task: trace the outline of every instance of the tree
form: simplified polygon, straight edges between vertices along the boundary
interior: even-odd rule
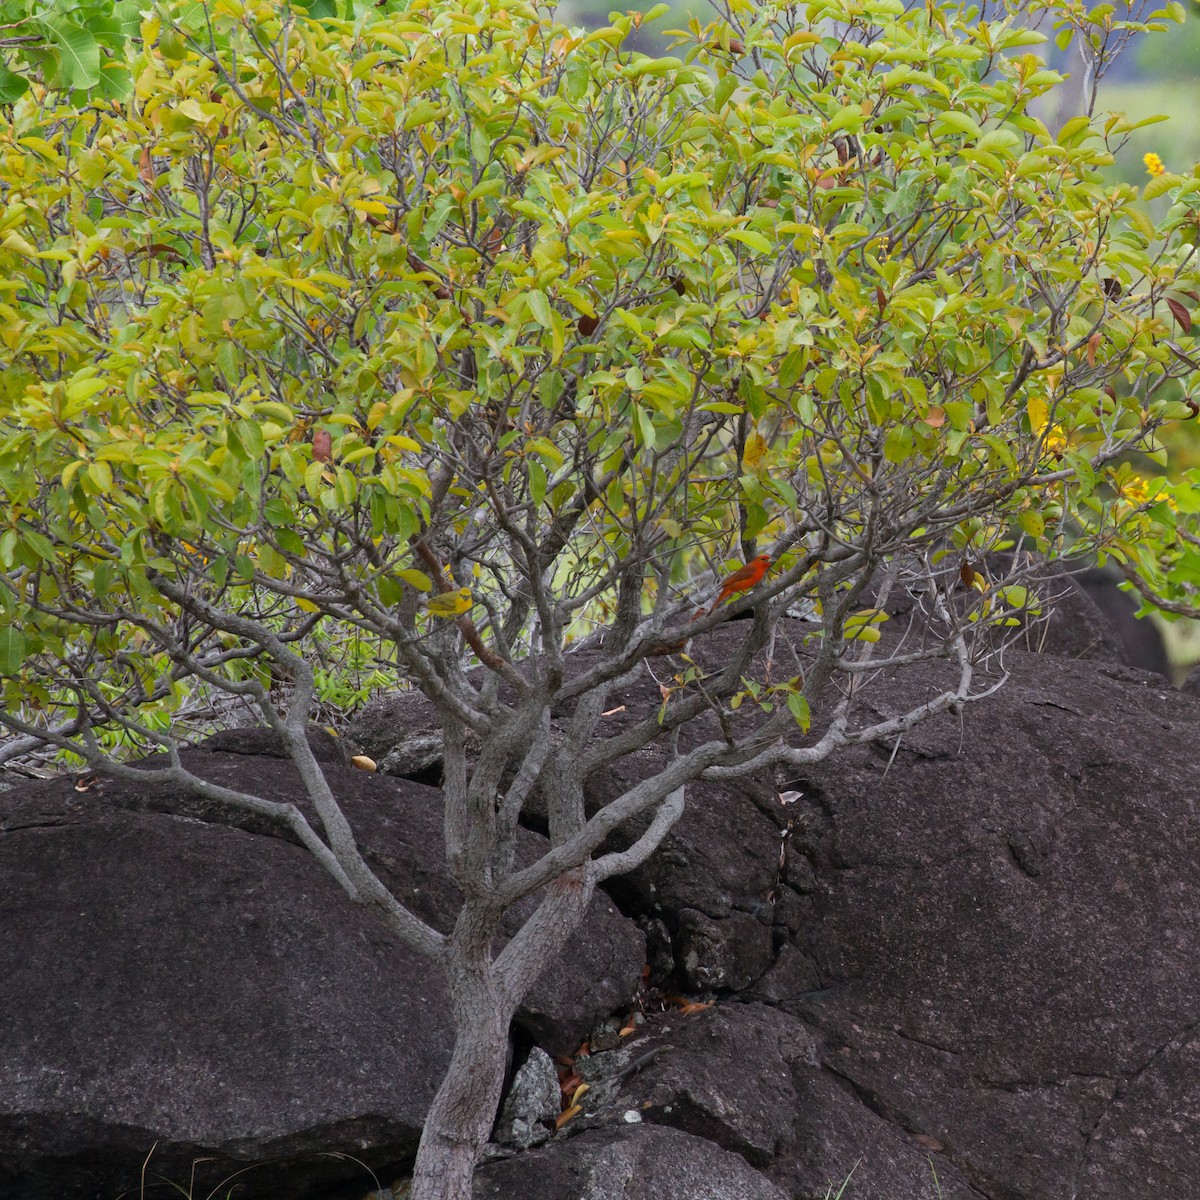
[[[68,92],[85,103],[87,97],[126,101],[134,87],[124,51],[130,43],[139,43],[142,5],[138,0],[0,0],[0,104],[10,104],[24,94],[31,84]],[[293,0],[292,7],[313,16],[349,18],[367,5],[361,0]],[[179,11],[184,20],[195,26],[203,11],[200,4]],[[395,10],[398,0],[379,0],[375,7]]]
[[[431,1109],[414,1170],[416,1200],[465,1197],[502,1089],[508,1023],[525,990],[574,932],[597,885],[646,859],[680,815],[689,782],[816,761],[977,698],[1003,679],[998,647],[1036,612],[1029,564],[1088,551],[1158,564],[1165,549],[1143,506],[1112,502],[1130,488],[1132,450],[1145,450],[1200,378],[1189,329],[1171,327],[1194,299],[1197,177],[1151,181],[1176,203],[1156,229],[1128,185],[1107,186],[1101,174],[1130,128],[1120,117],[1071,120],[1053,137],[1028,108],[1060,81],[1025,49],[1040,39],[1012,17],[975,24],[971,10],[880,0],[740,6],[678,35],[686,57],[653,60],[621,49],[638,16],[583,36],[520,2],[426,0],[391,18],[365,6],[349,20],[297,18],[271,3],[216,0],[205,9],[163,7],[130,43],[131,97],[72,110],[35,85],[12,105],[1,170],[0,655],[9,756],[45,743],[116,773],[173,780],[286,825],[345,890],[446,973],[457,1034],[452,1063]],[[412,914],[370,870],[304,735],[315,702],[341,663],[366,661],[425,692],[443,721],[447,862],[465,900],[446,935]],[[319,816],[205,782],[183,769],[174,719],[196,701],[249,703],[283,740]],[[851,722],[849,700],[877,668],[933,657],[957,663],[957,682],[912,711],[862,727]],[[649,668],[664,679],[661,712],[611,736],[603,723],[613,685]],[[657,768],[596,813],[584,807],[588,778],[652,745]],[[920,587],[932,634],[910,646],[880,637],[887,592]],[[550,850],[518,870],[512,848],[523,807],[536,793],[549,816]],[[719,625],[746,615],[727,661],[706,671],[684,648]],[[759,585],[712,605],[717,577],[761,552],[774,564]],[[499,954],[490,949],[503,913],[535,892],[540,906]],[[136,749],[164,751],[167,766],[131,768]],[[569,651],[584,639],[597,650],[580,669]]]
[[[138,33],[140,20],[137,0],[0,0],[0,103],[10,104],[27,91],[31,76],[41,85],[83,95],[91,92],[102,98],[125,98],[132,89],[132,80],[123,56],[126,44]]]

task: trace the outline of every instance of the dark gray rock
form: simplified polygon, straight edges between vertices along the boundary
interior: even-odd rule
[[[279,758],[289,757],[282,738],[270,728],[254,726],[232,728],[216,732],[204,741],[202,749],[212,752]],[[316,759],[323,763],[346,763],[349,757],[343,740],[330,728],[310,724],[307,730],[307,739]]]
[[[1061,1200],[1147,1200],[1200,1193],[1200,1045],[1194,1008],[1200,989],[1200,787],[1197,778],[1200,701],[1112,658],[1027,653],[1011,646],[1002,657],[1008,686],[988,700],[922,725],[887,745],[863,745],[813,769],[689,787],[687,810],[658,853],[611,893],[652,935],[655,978],[716,995],[716,1006],[690,1014],[649,1012],[645,1030],[575,1064],[590,1085],[581,1114],[542,1147],[481,1168],[475,1196],[535,1200],[823,1200],[849,1177],[846,1200]],[[328,771],[375,868],[426,918],[445,929],[458,901],[441,863],[439,798],[431,789],[329,765]],[[140,931],[125,894],[183,924],[187,906],[154,908],[189,872],[136,874],[130,860],[157,861],[140,843],[122,851],[94,821],[100,859],[115,861],[116,892],[78,891],[93,865],[76,856],[75,875],[52,888],[54,917],[32,927],[54,950],[18,948],[0,962],[30,996],[44,972],[62,995],[98,1011],[104,999],[55,959],[96,961],[59,936],[100,902]],[[611,912],[592,923],[575,963],[548,971],[521,1019],[527,1032],[571,1048],[598,1013],[625,1003],[641,962],[642,936]],[[56,784],[0,800],[13,837],[50,836],[96,806],[114,806],[121,821],[171,822],[173,846],[180,829],[267,844],[311,870],[317,924],[328,919],[323,878],[292,845],[249,835],[258,827],[216,831],[158,814],[166,808],[209,819],[222,816],[206,803],[104,779],[83,795]],[[123,1155],[151,1124],[117,1123],[108,1110],[107,1077],[128,1080],[111,1056],[90,1067],[88,1038],[75,1037],[59,1077],[82,1080],[107,1140],[62,1114],[58,1133],[1,1107],[14,1088],[0,1057],[0,1167],[50,1142],[62,1157],[84,1145]],[[950,681],[948,669],[931,664],[892,678],[886,671],[860,699],[858,718],[886,718],[926,699]],[[381,1108],[309,1127],[307,1143],[407,1153],[404,1135],[352,1121],[397,1118]],[[270,781],[286,796],[297,786],[286,762],[198,750],[187,761],[223,783]],[[589,803],[596,808],[662,765],[658,750],[647,749],[593,781]],[[650,676],[621,683],[613,732],[662,703]],[[184,1074],[163,1070],[186,1101],[169,1113],[172,1129],[207,1112],[185,1084],[201,1071],[188,1058]],[[220,874],[200,895],[208,912],[244,913],[228,894],[238,883]],[[333,930],[368,966],[321,960],[372,979],[374,941]],[[249,1004],[255,962],[220,966],[239,1005]],[[589,1002],[562,1016],[564,980],[589,980],[604,979]],[[237,1163],[248,1142],[213,1116],[222,1163]],[[10,1076],[25,1095],[57,1085],[37,1074],[30,1052]],[[718,630],[692,646],[698,661],[720,661],[730,630]],[[137,1012],[161,1058],[172,1015]],[[0,910],[0,944],[23,935],[30,918]],[[142,972],[137,941],[111,968],[120,981]],[[257,1147],[295,1158],[299,1144],[267,1132]],[[259,946],[260,928],[249,920],[224,940]],[[74,1026],[56,996],[53,1036],[69,1040]],[[185,978],[204,971],[181,945]],[[415,1036],[406,1020],[391,1023],[393,1040]],[[356,1030],[344,1052],[356,1063],[362,1036]],[[11,874],[0,857],[0,907]],[[25,1026],[3,1034],[11,1041],[32,1038]],[[296,999],[315,1020],[311,990]],[[198,1155],[208,1142],[172,1143]],[[523,856],[545,844],[529,833]]]
[[[1149,673],[1113,663],[1073,661],[1007,650],[1008,685],[989,700],[922,725],[888,745],[861,747],[778,783],[802,797],[786,808],[754,780],[737,800],[706,784],[689,790],[688,809],[660,854],[617,893],[624,908],[669,929],[678,961],[684,931],[703,930],[713,956],[683,974],[708,989],[733,981],[738,938],[714,938],[711,926],[768,911],[774,952],[766,970],[743,990],[801,1018],[820,1040],[819,1063],[793,1074],[793,1088],[839,1117],[815,1111],[790,1150],[772,1159],[816,1190],[861,1159],[854,1181],[866,1197],[923,1196],[932,1163],[943,1186],[1009,1200],[1048,1200],[1081,1191],[1110,1167],[1130,1197],[1156,1194],[1129,1188],[1139,1149],[1166,1138],[1185,1167],[1200,1133],[1184,1071],[1191,1043],[1172,1043],[1195,1026],[1193,997],[1200,992],[1200,798],[1196,744],[1200,705]],[[862,718],[891,716],[924,700],[951,681],[947,668],[927,666],[878,682],[863,698]],[[646,756],[604,787],[625,788],[655,764]],[[665,1055],[642,1073],[649,1082],[678,1067]],[[792,822],[784,871],[778,871],[779,829]],[[851,1156],[845,1129],[860,1130],[866,1149]],[[1187,1186],[1200,1187],[1200,1168],[1187,1167]]]
[[[370,1165],[399,1161],[413,1153],[425,1111],[449,1059],[449,1004],[435,967],[410,952],[346,897],[307,854],[260,821],[165,786],[103,778],[26,785],[0,796],[0,1046],[0,1196],[10,1183],[22,1200],[92,1200],[97,1188],[133,1187],[151,1145],[160,1174],[187,1182],[193,1158],[209,1158],[200,1176],[210,1186],[249,1162],[271,1163],[239,1179],[247,1194],[309,1196],[331,1179],[364,1177],[352,1159],[314,1158],[333,1146]],[[425,920],[447,930],[458,909],[458,893],[445,874],[439,792],[333,764],[325,770],[374,869]],[[641,932],[599,896],[579,934],[531,991],[518,1022],[552,1048],[574,1048],[598,1018],[627,1002],[640,980],[644,941]],[[185,764],[205,778],[308,808],[290,762],[200,749],[183,753]],[[525,833],[519,853],[530,859],[545,843],[537,834]]]
[[[1083,585],[1078,574],[1024,555],[1017,571],[1011,553],[989,555],[984,564],[974,563],[994,588],[1005,577],[1017,581],[1029,589],[1036,602],[1023,629],[1004,631],[1022,651],[1133,666],[1114,626]],[[907,646],[935,643],[941,636],[941,626],[930,618],[932,609],[923,582],[912,590],[894,585],[884,606],[891,619],[883,628],[884,635],[896,640],[902,632]],[[962,555],[953,555],[941,564],[940,588],[944,598],[959,608],[979,597],[959,580]]]
[[[98,811],[95,802],[58,785],[22,800],[4,795],[0,856],[0,1194],[27,1200],[92,1200],[138,1186],[141,1164],[154,1147],[150,1172],[186,1185],[196,1158],[199,1196],[247,1164],[264,1164],[238,1178],[247,1196],[309,1195],[334,1179],[365,1179],[363,1168],[320,1155],[330,1145],[345,1146],[376,1167],[412,1154],[426,1108],[449,1061],[448,999],[436,974],[362,914],[302,850],[279,840],[152,813]]]
[[[621,1097],[641,1111],[644,1120],[669,1125],[700,1136],[738,1154],[759,1169],[768,1169],[790,1142],[797,1113],[792,1074],[795,1067],[818,1062],[818,1043],[801,1020],[759,1004],[718,1004],[692,1016],[669,1012],[651,1020],[648,1039],[639,1038],[637,1047],[662,1045],[670,1049],[630,1081]]]
[[[1044,619],[1032,623],[1019,640],[1021,649],[1069,658],[1133,665],[1140,665],[1131,660],[1125,643],[1112,623],[1077,576],[1063,571],[1056,571],[1037,585],[1036,590],[1045,614]]]
[[[694,991],[738,989],[747,985],[771,964],[769,895],[777,879],[780,827],[774,784],[764,775],[726,784],[701,782],[689,786],[686,812],[653,857],[634,871],[605,883],[606,890],[623,912],[665,917],[655,929],[667,932],[675,946],[655,943],[656,982],[664,982],[662,963],[676,967],[673,985]],[[424,778],[440,774],[440,728],[432,705],[419,694],[406,693],[375,700],[351,725],[346,739],[378,761],[382,772]],[[586,784],[588,810],[594,812],[663,764],[660,750],[653,746],[611,766]],[[608,701],[615,713],[605,726],[606,736],[616,736],[626,727],[655,714],[662,702],[654,680],[648,674],[616,685]],[[627,847],[645,826],[634,823],[610,840],[606,848]],[[594,659],[594,651],[569,656],[569,675],[585,669]],[[695,654],[719,656],[724,631],[693,650]],[[544,829],[544,816],[534,804],[522,815],[528,825]],[[693,910],[681,930],[681,911]],[[540,1039],[545,1031],[530,1027]]]
[[[423,919],[445,933],[453,926],[462,898],[445,868],[441,795],[438,790],[409,781],[342,766],[334,762],[324,768],[369,863],[391,889]],[[644,959],[644,937],[634,924],[622,917],[603,893],[593,901],[583,928],[527,995],[518,1013],[517,1023],[537,1041],[557,1053],[574,1049],[598,1019],[625,1004],[637,988]],[[203,778],[228,786],[292,801],[319,824],[290,761],[257,760],[240,754],[212,753],[207,745],[181,754],[184,765]],[[267,833],[279,833],[274,825],[189,794],[179,788],[102,779],[99,793],[112,805],[188,815]],[[548,846],[544,837],[523,829],[518,840],[518,861],[529,863]],[[536,906],[537,897],[529,897],[507,919],[502,932],[509,937]]]
[[[966,1200],[976,1194],[954,1166],[903,1129],[891,1125],[872,1110],[846,1084],[821,1066],[823,1038],[817,1030],[784,1012],[759,1004],[723,1003],[691,1016],[668,1012],[650,1022],[648,1039],[639,1039],[629,1052],[636,1055],[645,1046],[668,1048],[646,1070],[633,1077],[623,1091],[617,1107],[634,1101],[644,1120],[685,1130],[741,1155],[793,1195],[824,1199],[851,1178],[847,1194],[861,1200],[929,1200],[933,1194],[930,1158],[933,1153],[943,1200]]]
[[[1123,652],[1123,658],[1128,665],[1169,677],[1170,665],[1164,641],[1153,620],[1136,616],[1141,606],[1131,593],[1122,589],[1120,576],[1103,568],[1089,568],[1075,576],[1075,582],[1105,618]]]
[[[1084,1167],[1080,1174],[1080,1193],[1096,1200],[1125,1200],[1129,1197],[1195,1193],[1200,1176],[1200,1141],[1196,1134],[1196,1114],[1200,1109],[1200,1035],[1194,1022],[1153,1053],[1099,1109],[1098,1117],[1088,1130]]]
[[[442,769],[443,741],[441,722],[434,705],[420,692],[414,690],[374,698],[353,718],[346,735],[356,751],[368,755],[376,761],[380,772],[433,784],[439,783]],[[466,731],[467,746],[472,752],[478,747],[478,737],[471,731]]]
[[[1200,696],[1200,664],[1192,668],[1181,686],[1181,690],[1186,694],[1194,696]]]
[[[812,964],[816,987],[797,972],[792,996],[775,986],[770,998],[822,1031],[831,1044],[821,1061],[890,1121],[933,1138],[981,1191],[996,1197],[1057,1197],[1080,1190],[1104,1144],[1092,1136],[1119,1095],[1125,1126],[1200,1139],[1200,1122],[1159,1091],[1132,1088],[1156,1053],[1193,1023],[1200,968],[1196,896],[1200,895],[1200,813],[1195,742],[1200,706],[1141,672],[1009,654],[1010,683],[991,700],[912,730],[892,759],[892,746],[858,749],[796,781],[804,796],[792,848],[819,886],[796,896],[786,929],[799,961]],[[930,690],[931,675],[890,682],[871,702],[881,712],[896,711]]]
[[[1019,640],[1021,649],[1064,657],[1116,663],[1170,677],[1170,665],[1163,638],[1152,618],[1138,618],[1139,605],[1129,592],[1121,590],[1121,577],[1106,569],[1093,567],[1074,571],[1049,566],[1036,571],[1035,589],[1046,616],[1032,624]]]
[[[773,958],[771,928],[763,916],[742,912],[732,912],[722,920],[715,920],[694,909],[684,909],[679,913],[678,928],[674,943],[683,975],[692,991],[739,991],[749,986],[771,966]]]
[[[511,1159],[482,1167],[476,1174],[474,1200],[649,1200],[787,1200],[788,1194],[749,1166],[740,1156],[721,1150],[710,1142],[673,1129],[636,1125],[591,1131]]]
[[[608,882],[607,888],[622,910],[654,921],[671,936],[670,953],[660,946],[660,959],[674,964],[677,985],[691,992],[734,991],[747,987],[769,968],[773,960],[770,896],[779,876],[780,826],[784,818],[771,781],[764,777],[753,777],[734,783],[698,782],[688,786],[685,812],[654,855],[636,870]],[[589,806],[599,809],[650,772],[660,760],[649,751],[618,765],[588,785]],[[637,826],[611,840],[618,847],[629,843],[638,832]]]

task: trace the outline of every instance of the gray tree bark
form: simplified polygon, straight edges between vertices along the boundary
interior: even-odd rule
[[[455,1020],[455,1043],[450,1064],[427,1116],[414,1168],[411,1200],[469,1200],[475,1166],[489,1135],[500,1100],[506,1066],[509,1024],[512,1013],[486,964],[463,965],[449,973]]]
[[[544,968],[553,960],[580,926],[595,889],[595,871],[587,865],[552,882],[537,909],[493,962],[491,948],[503,909],[482,900],[467,899],[442,957],[450,992],[455,1028],[455,1042],[450,1064],[425,1121],[412,1179],[411,1200],[470,1200],[474,1168],[489,1137],[499,1108],[507,1063],[509,1026],[518,1004]]]

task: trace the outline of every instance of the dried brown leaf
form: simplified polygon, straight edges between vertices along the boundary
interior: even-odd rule
[[[583,1110],[580,1105],[572,1105],[557,1116],[555,1123],[555,1130],[560,1129]]]
[[[1180,302],[1171,298],[1167,298],[1166,303],[1176,321],[1186,333],[1190,331],[1192,323],[1191,315],[1188,309]]]

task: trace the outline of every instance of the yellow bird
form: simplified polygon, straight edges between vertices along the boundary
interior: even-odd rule
[[[429,612],[434,616],[446,618],[454,618],[468,611],[474,604],[473,596],[471,590],[466,587],[462,587],[456,591],[442,593],[429,599],[426,606]]]

